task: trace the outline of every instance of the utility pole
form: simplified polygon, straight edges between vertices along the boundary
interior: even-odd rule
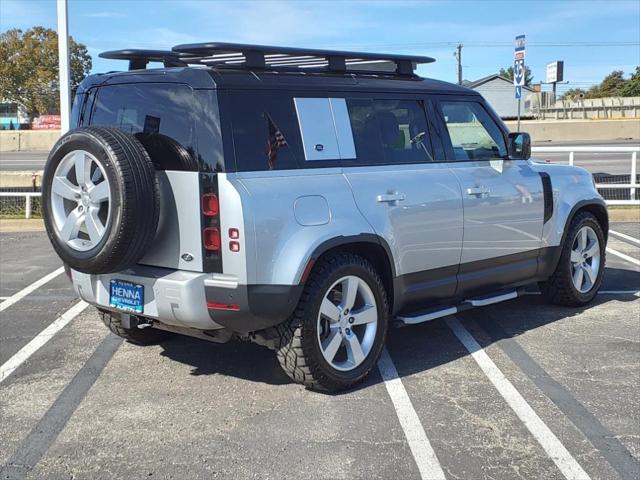
[[[462,69],[462,63],[461,54],[463,46],[462,44],[458,44],[457,47],[457,52],[453,54],[455,55],[457,59],[458,75],[458,85],[462,85],[463,78]]]
[[[59,78],[60,100],[61,126],[61,134],[66,133],[70,127],[70,67],[68,41],[68,0],[57,0],[58,51],[59,59]]]

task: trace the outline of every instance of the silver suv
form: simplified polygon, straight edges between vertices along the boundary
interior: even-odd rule
[[[44,174],[45,224],[53,246],[66,265],[78,296],[97,307],[111,331],[137,344],[155,343],[176,332],[222,343],[236,337],[274,348],[282,368],[292,379],[314,389],[333,391],[350,387],[367,376],[380,355],[390,323],[413,324],[517,297],[525,285],[537,283],[550,302],[578,307],[591,301],[601,284],[608,227],[607,210],[588,172],[579,168],[530,161],[530,139],[526,133],[510,133],[489,105],[476,92],[453,84],[417,77],[414,68],[432,58],[215,43],[176,46],[172,51],[125,50],[102,53],[102,57],[129,60],[129,71],[92,75],[78,89],[73,108],[73,128],[54,145]],[[162,68],[146,69],[149,62],[165,63]]]

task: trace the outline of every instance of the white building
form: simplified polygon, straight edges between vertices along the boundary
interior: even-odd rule
[[[517,117],[518,111],[518,101],[515,97],[515,88],[512,81],[497,74],[494,74],[472,82],[468,81],[463,82],[463,85],[476,91],[482,95],[491,105],[501,118],[506,119],[512,119]],[[534,115],[531,109],[531,99],[534,89],[524,86],[522,90],[521,117],[530,117]]]

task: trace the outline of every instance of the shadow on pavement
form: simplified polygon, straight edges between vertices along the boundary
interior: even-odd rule
[[[290,379],[281,371],[274,352],[255,344],[234,341],[224,344],[217,344],[193,338],[180,337],[162,344],[164,356],[193,367],[192,375],[227,375],[252,381],[276,385],[292,383]],[[425,371],[456,360],[467,355],[467,351],[450,330],[443,318],[422,324],[398,329],[391,327],[387,339],[387,345],[401,377]],[[639,301],[635,295],[599,295],[591,305],[579,308],[562,307],[547,304],[541,296],[528,296],[499,305],[479,308],[459,314],[461,320],[474,319],[482,329],[483,316],[495,318],[499,316],[500,331],[508,332],[505,337],[513,338],[527,331],[567,318],[579,315],[593,306],[605,304],[612,301],[625,302]],[[640,285],[640,272],[610,268],[606,272],[606,280],[602,289],[638,289]],[[355,390],[381,382],[378,372],[374,369],[368,379]],[[487,337],[476,339],[484,346],[500,339]]]

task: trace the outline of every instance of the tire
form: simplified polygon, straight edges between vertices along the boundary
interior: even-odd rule
[[[276,347],[276,354],[281,367],[291,379],[313,390],[334,392],[350,388],[363,380],[375,366],[384,345],[387,332],[389,313],[387,295],[380,277],[371,264],[361,257],[348,253],[337,253],[324,258],[317,264],[305,286],[297,308],[290,319],[276,327],[279,338]],[[326,296],[338,294],[337,289],[342,289],[353,277],[358,283],[356,301],[353,306],[355,311],[348,314],[336,307],[341,322],[333,323],[319,313]],[[323,352],[321,341],[328,342],[332,335],[343,335],[333,361],[329,362]],[[370,308],[368,315],[376,314],[376,320],[365,324],[348,326],[354,317],[365,319],[359,315],[375,300],[375,306]],[[353,345],[354,336],[365,355],[360,364],[352,360],[354,347],[347,348],[347,344]],[[342,305],[342,292],[335,300]],[[344,282],[335,284],[346,278]]]
[[[566,306],[577,307],[585,305],[592,301],[601,285],[604,271],[606,242],[602,229],[595,216],[588,212],[580,212],[572,220],[561,248],[561,255],[556,269],[549,279],[540,285],[541,290],[546,299],[551,303]],[[578,235],[582,232],[594,233],[598,241],[597,252],[598,271],[594,281],[590,281],[590,285],[585,282],[582,292],[576,285],[573,276],[576,268],[572,258],[572,250],[578,249]],[[595,257],[591,257],[591,265],[588,258],[584,260],[588,267],[593,264]],[[583,269],[583,276],[586,275],[586,270]]]
[[[100,317],[103,322],[109,329],[114,334],[134,344],[142,346],[154,345],[172,338],[175,334],[168,331],[152,328],[137,329],[139,328],[129,329],[123,327],[121,321],[120,316],[111,312],[99,310]]]
[[[143,146],[149,155],[154,165],[157,169],[168,170],[193,171],[198,171],[198,165],[192,154],[179,143],[170,137],[157,133],[138,133],[134,135]]]
[[[67,265],[80,272],[95,274],[104,274],[122,270],[138,261],[149,247],[156,233],[160,210],[159,187],[154,168],[149,156],[139,141],[132,135],[111,127],[87,127],[73,130],[64,135],[54,146],[49,156],[43,178],[43,208],[45,225],[50,240],[56,252]],[[84,165],[78,174],[80,164]]]

